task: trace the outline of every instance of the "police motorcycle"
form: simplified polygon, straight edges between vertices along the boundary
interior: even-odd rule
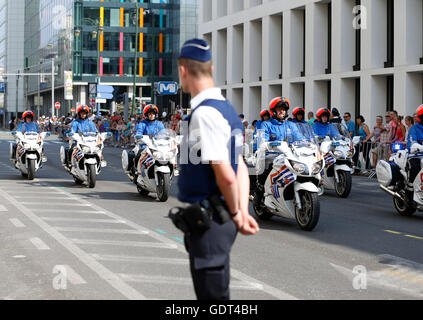
[[[410,154],[402,143],[396,143],[392,145],[392,154],[389,160],[389,162],[382,160],[377,164],[376,171],[378,180],[381,189],[393,197],[394,206],[400,215],[405,216],[411,216],[417,211],[423,211],[423,166],[413,183],[413,189],[414,193],[413,197],[412,206],[407,202],[406,195],[407,186],[409,171],[408,159],[419,159],[421,164],[423,161],[423,141],[413,142],[411,146]]]
[[[101,133],[93,132],[81,133],[83,132],[75,133],[70,133],[66,134],[70,139],[70,145],[75,145],[69,159],[67,160],[69,149],[62,146],[60,150],[60,157],[63,166],[68,173],[73,176],[75,183],[81,185],[86,183],[89,188],[95,188],[96,184],[97,176],[101,171],[101,169],[107,166],[107,162],[104,160],[102,152],[104,148],[104,141],[111,136],[111,133]]]
[[[34,132],[18,132],[14,131],[12,134],[16,140],[16,147],[13,146],[13,143],[10,144],[10,159],[15,168],[21,171],[22,176],[26,177],[32,181],[35,177],[35,173],[42,167],[42,163],[47,162],[47,157],[43,153],[43,148],[44,140],[47,136],[51,136],[49,132],[44,132],[40,133]]]
[[[253,203],[253,207],[256,214],[261,220],[268,220],[274,215],[293,220],[295,220],[301,229],[307,231],[312,231],[316,226],[319,220],[320,212],[320,206],[318,198],[318,188],[321,177],[320,175],[325,163],[320,153],[318,145],[312,130],[308,125],[300,123],[294,123],[305,139],[300,141],[293,141],[292,137],[288,131],[286,141],[276,142],[260,142],[255,161],[257,175],[270,170],[263,169],[269,164],[274,165],[267,176],[264,187],[264,197],[259,197],[255,192]]]
[[[352,186],[352,180],[353,166],[352,159],[355,152],[354,145],[348,134],[348,130],[341,124],[327,124],[333,127],[332,133],[337,131],[338,135],[332,137],[328,136],[318,138],[320,145],[320,151],[325,160],[325,166],[321,173],[322,177],[319,194],[323,194],[325,190],[334,190],[339,197],[343,198],[347,198],[350,194]]]
[[[156,193],[159,201],[164,202],[168,200],[170,193],[171,182],[175,174],[178,152],[178,146],[181,142],[183,136],[176,136],[173,131],[165,129],[158,132],[155,136],[143,135],[135,135],[136,147],[130,152],[124,150],[122,153],[122,165],[123,169],[133,183],[136,184],[139,194],[146,196],[151,193]]]

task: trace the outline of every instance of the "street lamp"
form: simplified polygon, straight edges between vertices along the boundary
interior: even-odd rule
[[[95,20],[88,18],[84,18],[80,21],[82,22],[86,22],[92,26],[96,27],[96,29],[92,31],[92,38],[97,40],[97,77],[96,79],[97,87],[99,83],[100,85],[100,76],[99,72],[100,64],[100,37],[99,35],[103,34],[104,30],[104,28],[100,25],[100,21],[99,20]],[[75,35],[76,37],[80,37],[81,32],[80,28],[77,27],[75,30]],[[98,103],[97,105],[97,113],[99,116],[100,112],[100,107]]]

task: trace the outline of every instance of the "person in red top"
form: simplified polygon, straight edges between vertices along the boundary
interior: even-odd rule
[[[396,111],[392,111],[391,114],[391,120],[392,118],[391,125],[391,130],[390,135],[391,143],[400,142],[404,141],[406,132],[405,126],[403,125],[401,120]]]

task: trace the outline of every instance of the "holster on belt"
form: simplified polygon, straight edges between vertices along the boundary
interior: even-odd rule
[[[170,210],[169,217],[177,228],[186,234],[201,234],[205,232],[210,228],[212,220],[219,224],[224,224],[232,220],[224,200],[218,195],[213,195],[207,199],[184,208],[177,207]]]

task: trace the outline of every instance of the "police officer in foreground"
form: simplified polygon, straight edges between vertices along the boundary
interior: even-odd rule
[[[19,125],[17,129],[18,132],[23,132],[21,133],[30,132],[34,132],[39,133],[39,129],[38,125],[34,120],[35,116],[33,112],[31,111],[24,111],[22,119],[24,120]],[[15,161],[16,155],[17,144],[13,143],[12,159],[14,159]]]
[[[247,168],[242,158],[242,124],[234,108],[221,94],[221,90],[215,87],[212,74],[213,70],[209,45],[205,40],[194,39],[188,41],[183,45],[178,62],[179,75],[184,92],[191,94],[192,98],[191,103],[192,113],[183,124],[188,127],[181,147],[181,171],[179,179],[179,201],[191,204],[185,209],[177,208],[171,210],[170,216],[177,227],[185,232],[185,242],[189,255],[191,272],[196,295],[199,300],[229,300],[230,264],[230,252],[238,231],[245,235],[254,235],[259,229],[258,224],[248,211],[249,197],[249,180]]]

